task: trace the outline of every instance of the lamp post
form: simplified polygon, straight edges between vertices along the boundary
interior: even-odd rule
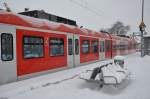
[[[145,29],[146,26],[143,21],[142,21],[139,27],[141,32],[141,57],[145,56],[144,55],[144,46],[143,48],[144,44],[144,43],[143,39],[144,41],[143,36]]]
[[[139,24],[139,28],[141,32],[141,57],[145,56],[144,55],[144,51],[143,44],[144,46],[143,39],[143,34],[145,31],[146,25],[145,25],[143,20],[144,16],[144,0],[142,0],[142,20],[140,26]]]

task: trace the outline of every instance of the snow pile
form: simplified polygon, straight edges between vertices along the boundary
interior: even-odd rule
[[[124,62],[125,57],[123,56],[116,56],[115,55],[114,60],[123,60]]]

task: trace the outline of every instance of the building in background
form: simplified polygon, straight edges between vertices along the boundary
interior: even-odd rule
[[[146,55],[150,55],[150,36],[144,36],[144,54]]]
[[[77,26],[76,21],[65,18],[58,16],[47,13],[43,10],[35,10],[29,11],[28,7],[27,9],[26,7],[24,12],[20,12],[19,14],[20,14],[33,17],[43,19],[45,19],[55,22],[67,24],[75,26]]]

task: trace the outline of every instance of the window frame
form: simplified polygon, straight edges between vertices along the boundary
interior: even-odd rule
[[[75,53],[76,55],[79,55],[79,39],[75,39]],[[76,41],[78,42],[76,43]],[[76,45],[77,44],[77,45]]]
[[[104,51],[108,52],[111,51],[111,41],[110,40],[106,40],[105,43],[106,49],[105,47],[106,50]],[[108,50],[108,48],[109,48],[109,49]]]
[[[105,42],[104,41],[100,41],[100,52],[102,52],[100,53],[105,52]]]
[[[68,38],[68,55],[69,55],[73,55],[74,49],[73,51],[73,39],[72,38]],[[70,50],[69,52],[70,49],[69,44],[72,44],[71,51],[72,49],[72,53],[70,54]],[[70,39],[72,43],[69,43],[69,41]]]
[[[64,44],[65,46],[64,39],[64,38],[51,37],[49,37],[49,44],[48,42],[49,46],[49,56],[51,57],[55,57],[64,56],[65,54],[65,49]],[[61,40],[62,38],[63,42],[63,55],[57,55],[51,56],[51,47],[50,42],[51,44],[50,40],[52,39]]]
[[[4,61],[12,61],[14,58],[14,53],[12,52],[14,52],[13,39],[13,35],[10,33],[2,33],[1,36],[1,60]],[[2,56],[3,52],[2,47],[3,46],[2,43],[2,36],[4,35],[10,35],[12,39],[11,44],[12,44],[12,48],[11,52],[12,58],[8,60],[4,60]]]
[[[22,47],[23,52],[22,50],[23,59],[31,59],[44,58],[45,56],[45,46],[44,48],[45,44],[44,41],[44,37],[40,36],[26,35],[24,35],[23,38],[23,45],[22,43],[23,49]],[[42,53],[43,51],[43,56],[39,57],[31,57],[25,58],[24,55],[25,57],[24,52],[24,45],[42,45],[43,49]],[[30,44],[26,43],[25,43],[24,39],[25,37],[34,38],[41,38],[43,41],[44,42],[40,44],[36,44],[28,43]]]
[[[81,46],[82,52],[81,50],[82,54],[89,54],[90,52],[90,40],[82,40],[82,45]],[[83,52],[83,43],[84,41],[88,41],[88,52],[86,53]]]
[[[91,43],[92,51],[90,52],[94,53],[98,53],[99,52],[98,45],[98,40],[92,40]],[[98,51],[94,52],[93,47],[95,47],[94,43],[97,42],[97,50]]]

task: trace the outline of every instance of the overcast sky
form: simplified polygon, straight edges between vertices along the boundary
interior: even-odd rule
[[[0,5],[1,8],[3,2],[7,2],[10,8],[15,12],[20,12],[24,11],[24,8],[28,8],[31,10],[36,10],[34,9],[43,10],[46,12],[60,16],[71,19],[76,20],[78,25],[81,26],[81,25],[87,28],[92,29],[98,31],[102,28],[107,28],[111,27],[111,25],[117,21],[121,21],[126,25],[130,25],[131,27],[131,32],[135,32],[139,31],[139,28],[138,27],[141,21],[141,6],[142,0],[0,0],[1,4]],[[144,21],[147,27],[146,28],[150,35],[150,0],[145,0],[145,10]]]

